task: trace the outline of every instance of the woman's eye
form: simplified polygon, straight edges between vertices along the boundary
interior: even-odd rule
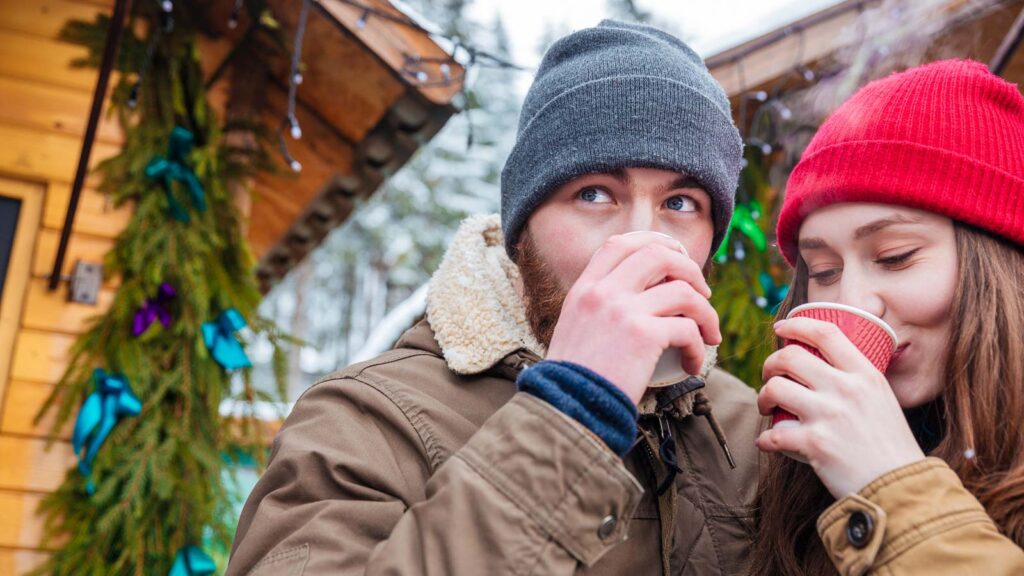
[[[816,272],[812,272],[808,274],[809,279],[820,286],[827,286],[836,282],[840,276],[841,270],[836,268],[828,269]]]
[[[891,267],[897,267],[907,262],[913,255],[917,253],[919,249],[914,249],[900,254],[876,259],[875,262],[884,266]]]
[[[579,199],[589,203],[598,203],[598,204],[611,202],[611,197],[605,190],[594,187],[589,187],[581,190],[578,194]]]
[[[666,207],[670,210],[684,212],[692,212],[697,210],[697,203],[691,198],[683,196],[675,196],[666,200]]]

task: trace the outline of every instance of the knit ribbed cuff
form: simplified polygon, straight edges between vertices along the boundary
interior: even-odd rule
[[[638,412],[632,401],[616,386],[600,375],[584,367],[570,362],[545,360],[521,372],[516,382],[519,389],[546,401],[560,411],[579,422],[593,432],[616,454],[623,456],[628,452],[636,437]]]

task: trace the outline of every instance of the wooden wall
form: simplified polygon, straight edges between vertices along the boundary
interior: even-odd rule
[[[0,194],[24,199],[18,232],[27,238],[17,240],[15,249],[27,255],[21,265],[12,260],[0,314],[0,447],[0,576],[24,573],[46,556],[39,546],[41,526],[34,510],[43,496],[56,488],[74,461],[68,440],[71,431],[64,428],[50,451],[43,450],[50,424],[47,420],[34,427],[32,420],[42,402],[54,387],[66,365],[66,351],[89,317],[102,312],[111,302],[115,281],[108,281],[96,306],[66,303],[66,284],[54,293],[47,290],[45,277],[53,265],[97,75],[94,69],[72,69],[68,63],[86,54],[83,48],[57,41],[58,31],[70,17],[91,20],[98,11],[110,12],[110,0],[0,0]],[[66,274],[77,259],[100,261],[130,216],[130,208],[114,209],[93,188],[95,179],[89,181],[80,201],[65,268]],[[101,125],[92,155],[93,163],[116,153],[123,138],[113,121]],[[24,290],[7,290],[22,285]]]

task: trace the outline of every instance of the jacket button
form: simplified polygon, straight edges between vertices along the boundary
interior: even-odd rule
[[[602,521],[598,529],[598,536],[603,540],[607,540],[614,532],[617,525],[617,518],[613,515],[607,515]]]
[[[869,515],[861,511],[855,511],[850,515],[846,530],[847,539],[852,546],[859,549],[864,548],[868,544],[871,539],[873,528],[873,521]]]

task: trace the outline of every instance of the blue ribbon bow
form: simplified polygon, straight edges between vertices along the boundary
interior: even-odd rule
[[[195,545],[188,545],[178,550],[176,557],[168,576],[207,576],[215,573],[216,569],[216,565],[212,558]]]
[[[80,410],[76,420],[72,438],[73,448],[79,459],[78,468],[86,479],[86,489],[89,494],[95,493],[95,486],[91,477],[92,463],[98,451],[120,418],[126,416],[137,416],[141,411],[142,404],[132,391],[126,378],[120,374],[109,374],[100,368],[95,368],[93,375],[95,391],[87,397]],[[82,457],[82,451],[88,441],[88,448]]]
[[[246,322],[239,311],[234,308],[226,309],[214,322],[205,322],[202,326],[202,332],[205,343],[214,359],[226,369],[230,370],[252,366],[251,362],[245,353],[243,347],[233,334],[247,326]]]
[[[188,190],[193,204],[198,211],[205,211],[206,207],[204,190],[201,183],[186,162],[194,143],[194,138],[191,132],[181,127],[175,127],[171,133],[167,158],[157,156],[148,163],[145,169],[145,174],[148,178],[161,180],[167,199],[172,217],[177,220],[186,223],[190,221],[190,217],[186,209],[173,197],[173,181],[182,182]]]

